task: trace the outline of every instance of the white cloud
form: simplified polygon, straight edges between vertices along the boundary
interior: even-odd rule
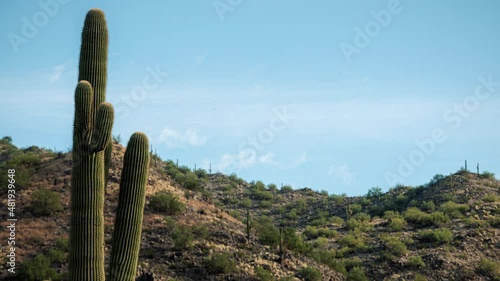
[[[62,64],[54,66],[53,69],[53,71],[50,76],[49,79],[50,82],[55,82],[59,81],[63,73],[70,70],[72,68],[73,64],[73,59],[69,59],[69,60]]]
[[[347,184],[345,185],[350,185],[355,182],[355,180],[354,176],[349,167],[345,164],[344,165],[338,166],[330,166],[328,173],[329,174],[342,181],[342,183]]]
[[[190,128],[183,132],[179,132],[174,130],[167,127],[162,130],[159,137],[159,142],[171,147],[195,146],[201,146],[205,144],[208,139],[205,137],[199,136],[197,130]]]
[[[296,158],[292,160],[284,161],[280,161],[276,159],[273,153],[269,152],[260,156],[256,155],[250,151],[241,151],[237,154],[226,153],[221,156],[219,162],[216,166],[217,170],[224,172],[232,172],[238,169],[244,169],[252,167],[256,165],[261,164],[269,166],[273,166],[280,169],[291,169],[295,168],[299,166],[307,161],[307,153],[304,152]]]

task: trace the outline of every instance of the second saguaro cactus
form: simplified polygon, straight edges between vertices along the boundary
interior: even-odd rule
[[[104,102],[107,56],[107,30],[103,12],[93,8],[87,15],[83,32],[80,62],[80,78],[88,76],[90,81],[83,79],[79,81],[75,93],[75,114],[74,119],[71,188],[71,211],[69,267],[69,281],[105,281],[104,258],[104,198],[108,166],[105,151],[110,151],[111,135],[114,114],[112,105]],[[130,281],[135,280],[140,244],[145,196],[150,157],[148,151],[149,144],[146,136],[142,133],[134,133],[129,140],[125,154],[121,180],[115,230],[113,236],[109,280]]]

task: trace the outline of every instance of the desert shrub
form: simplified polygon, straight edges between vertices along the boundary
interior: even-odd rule
[[[254,269],[258,280],[263,281],[271,281],[275,280],[274,276],[273,275],[270,271],[263,268],[259,266]]]
[[[286,215],[285,217],[290,220],[295,220],[299,219],[299,215],[297,213],[297,209],[291,209]]]
[[[212,256],[205,259],[204,262],[204,266],[206,270],[210,273],[218,274],[219,273],[227,274],[236,271],[236,262],[226,253],[217,253]]]
[[[353,234],[355,233],[351,233],[345,235],[338,240],[338,243],[344,246],[348,246],[357,249],[362,249],[365,247],[365,243],[363,238],[359,235]]]
[[[344,267],[344,263],[336,258],[336,253],[334,250],[316,249],[311,253],[310,252],[310,256],[317,261],[326,265],[332,269],[343,274],[347,274],[347,271],[345,265]]]
[[[441,226],[449,222],[450,222],[450,220],[447,215],[441,212],[434,212],[430,214],[430,220],[434,226]]]
[[[482,258],[477,267],[476,270],[477,273],[482,275],[493,279],[494,280],[500,280],[500,262]]]
[[[291,228],[285,228],[283,232],[283,243],[285,248],[295,252],[301,253],[305,253],[309,251],[309,245],[303,241],[302,236],[296,234],[296,233],[295,229]]]
[[[490,225],[491,226],[496,228],[500,228],[500,216],[497,215],[497,216],[492,217],[488,218],[488,222]]]
[[[357,213],[351,217],[359,221],[365,222],[369,221],[371,217],[369,217],[371,216],[365,213],[362,212],[358,213]]]
[[[177,250],[181,250],[188,249],[192,247],[193,238],[193,234],[191,232],[188,228],[183,226],[177,225],[170,234],[170,238],[171,237],[174,244],[174,249]]]
[[[236,210],[231,210],[229,211],[229,215],[230,215],[238,220],[241,220],[241,215],[240,211]]]
[[[485,221],[478,219],[477,219],[473,217],[467,217],[462,220],[466,227],[470,228],[474,228],[481,227],[485,225]]]
[[[430,224],[430,215],[426,213],[415,207],[411,207],[406,210],[403,215],[407,222],[420,226],[425,226]]]
[[[270,201],[273,199],[273,195],[272,192],[255,188],[251,190],[251,195],[253,199],[257,200],[261,200]]]
[[[425,264],[420,256],[413,256],[411,257],[410,257],[407,263],[407,266],[414,269],[424,268],[425,266]]]
[[[264,200],[260,202],[259,207],[262,208],[267,209],[272,207],[272,202],[267,200]]]
[[[31,281],[34,280],[36,281],[49,280],[57,281],[63,278],[58,274],[54,268],[51,268],[51,262],[49,258],[42,254],[39,254],[33,258],[25,260],[21,265],[19,270],[18,277],[21,280]]]
[[[337,225],[341,225],[345,222],[344,221],[341,217],[335,216],[333,216],[329,218],[328,221],[333,224]]]
[[[453,218],[458,218],[462,216],[462,214],[470,209],[468,205],[462,204],[458,204],[452,201],[449,201],[444,203],[440,206],[440,210],[444,213],[448,215]]]
[[[329,240],[327,238],[323,237],[320,237],[318,238],[312,242],[312,247],[317,249],[318,248],[326,248],[328,246]]]
[[[241,200],[240,206],[244,208],[250,208],[252,205],[252,200],[249,199],[249,198],[245,198]]]
[[[191,231],[192,234],[195,239],[207,239],[211,236],[210,231],[206,224],[202,224],[200,225],[198,224],[192,226]]]
[[[349,230],[355,230],[357,229],[363,231],[368,231],[373,229],[373,226],[367,221],[361,221],[354,218],[350,218],[346,223],[346,228]]]
[[[493,179],[494,181],[495,177],[495,174],[487,171],[484,171],[484,172],[480,174],[480,177],[484,179]]]
[[[394,211],[390,210],[389,211],[385,211],[384,214],[384,219],[389,220],[393,218],[402,218],[402,216],[398,211]]]
[[[333,194],[329,196],[329,199],[333,201],[335,205],[339,205],[343,203],[345,199],[346,195],[345,194],[339,195]]]
[[[194,172],[197,177],[201,179],[206,178],[207,178],[208,174],[206,170],[200,168],[200,169],[195,170]]]
[[[200,180],[196,174],[194,172],[188,171],[185,175],[185,179],[183,183],[182,184],[183,187],[189,190],[200,191],[201,189],[201,185]]]
[[[420,240],[422,242],[426,242],[438,244],[442,244],[451,242],[453,239],[453,233],[449,230],[445,228],[439,228],[441,229],[429,230],[422,230],[417,233],[417,237],[416,238]]]
[[[284,277],[282,277],[278,280],[281,281],[292,281],[296,280],[292,277],[288,276]]]
[[[51,191],[47,189],[40,189],[32,192],[32,203],[31,207],[33,215],[38,216],[49,216],[55,213],[64,210],[61,202],[60,195],[56,192]]]
[[[347,280],[350,281],[366,281],[370,280],[366,277],[364,269],[361,267],[355,267],[348,273],[347,278]]]
[[[406,244],[398,240],[398,238],[394,237],[388,237],[384,239],[384,244],[385,248],[390,255],[391,256],[395,256],[400,257],[406,255],[408,251]]]
[[[416,275],[415,273],[414,280],[415,281],[426,281],[428,280],[427,277],[424,276],[424,275],[417,273]]]
[[[259,218],[256,224],[256,228],[258,236],[259,241],[262,243],[271,247],[276,247],[279,243],[279,230],[273,223],[270,217],[262,217],[260,218]]]
[[[352,213],[352,214],[356,214],[361,212],[362,210],[362,206],[359,204],[352,204],[350,205],[350,209]]]
[[[293,188],[289,185],[285,185],[280,188],[280,193],[287,193],[293,191]]]
[[[304,267],[299,270],[299,276],[305,281],[320,281],[322,280],[322,276],[321,272],[317,269],[313,267]]]
[[[489,203],[496,202],[500,201],[500,196],[499,196],[495,194],[489,194],[485,196],[481,199],[485,202]]]
[[[387,227],[389,231],[401,231],[406,225],[407,224],[404,218],[396,217],[389,219],[389,223]]]
[[[435,205],[433,201],[425,201],[420,205],[420,209],[424,211],[428,211],[430,212],[435,211],[436,206]]]
[[[170,215],[174,215],[182,213],[185,209],[185,205],[181,202],[179,200],[176,196],[169,192],[165,191],[159,191],[152,196],[148,205],[155,211],[169,214]]]

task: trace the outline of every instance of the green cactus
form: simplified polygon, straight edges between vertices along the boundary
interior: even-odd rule
[[[87,15],[83,32],[80,62],[80,78],[86,77],[90,80],[80,80],[75,90],[75,116],[74,120],[71,189],[70,249],[69,258],[69,280],[88,280],[105,281],[104,261],[104,198],[108,167],[105,158],[112,144],[111,132],[114,114],[112,105],[105,102],[107,51],[107,30],[103,12],[93,8]],[[149,144],[146,136],[142,133],[134,133],[131,138],[126,149],[120,187],[120,191],[115,230],[113,237],[109,279],[113,280],[130,281],[135,279],[140,241],[148,167],[150,158],[148,151]]]
[[[142,227],[143,213],[145,201],[145,189],[147,181],[147,174],[149,162],[148,141],[147,136],[141,133],[136,133],[130,138],[124,158],[124,163],[120,185],[119,203],[115,223],[113,238],[110,268],[110,280],[134,280],[136,274]]]
[[[104,13],[98,9],[91,9],[86,16],[81,38],[81,44],[79,64],[79,74],[78,81],[86,80],[92,85],[94,92],[94,108],[97,108],[106,98],[107,69],[108,47],[108,31]],[[107,183],[112,151],[112,140],[110,136],[109,146],[107,145],[104,153],[105,177],[105,186]]]

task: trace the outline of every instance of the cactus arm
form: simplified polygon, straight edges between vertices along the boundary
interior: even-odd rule
[[[125,153],[123,169],[120,184],[119,200],[114,230],[110,266],[110,272],[109,279],[120,281],[134,281],[136,275],[141,236],[144,206],[145,202],[145,194],[150,156],[148,152],[148,138],[142,133],[134,133],[130,139]]]
[[[75,113],[74,128],[75,138],[81,143],[88,145],[90,145],[91,139],[91,131],[93,112],[92,114],[93,91],[91,85],[86,81],[80,81],[77,86],[75,92]]]
[[[97,111],[96,121],[96,125],[93,131],[92,137],[93,137],[92,143],[92,147],[94,152],[105,150],[106,146],[110,144],[111,132],[113,124],[114,116],[114,111],[112,106],[110,103],[104,102],[99,107]]]

